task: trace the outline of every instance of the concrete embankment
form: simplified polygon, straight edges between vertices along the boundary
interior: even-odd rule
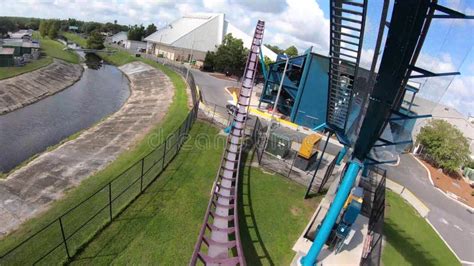
[[[61,60],[54,59],[53,63],[47,66],[31,72],[0,81],[0,114],[7,113],[33,103],[46,97],[56,93],[70,86],[80,79],[83,69],[82,65],[68,63]]]
[[[65,143],[52,151],[44,153],[23,167],[9,175],[5,180],[0,180],[0,236],[7,234],[29,219],[48,208],[52,202],[61,198],[67,190],[78,185],[83,180],[105,167],[113,161],[124,151],[128,149],[159,122],[163,119],[172,101],[174,94],[173,84],[167,76],[160,71],[150,66],[140,62],[134,62],[120,67],[130,80],[131,95],[121,109],[97,125],[87,130],[74,140]]]

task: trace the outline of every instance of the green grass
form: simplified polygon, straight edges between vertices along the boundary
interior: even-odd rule
[[[197,122],[191,133],[191,137],[178,155],[156,182],[154,183],[115,220],[90,242],[88,246],[73,260],[72,264],[85,265],[125,264],[148,265],[159,263],[163,265],[185,265],[189,263],[207,205],[211,189],[223,150],[223,137],[217,135],[217,130],[203,122]],[[258,169],[248,167],[244,169],[241,191],[240,226],[245,255],[249,265],[269,264],[288,265],[295,254],[290,249],[302,231],[320,199],[314,198],[308,201],[303,201],[304,187],[289,181],[282,176],[265,174]],[[203,139],[217,140],[215,145],[202,147]]]
[[[106,61],[115,65],[116,65],[120,66],[131,62],[138,61],[142,61],[145,59],[135,57],[128,53],[128,52],[114,48],[106,47],[110,50],[115,51],[115,53],[111,54],[102,53],[98,53],[99,56]],[[152,62],[154,61],[149,60]]]
[[[77,53],[74,52],[69,50],[65,50],[63,49],[67,47],[66,46],[59,42],[55,40],[52,40],[47,37],[44,38],[39,35],[39,33],[35,32],[34,34],[34,38],[39,39],[41,47],[41,50],[47,55],[51,57],[57,58],[71,63],[75,63],[75,64],[79,63],[80,59]]]
[[[155,148],[158,144],[162,143],[163,139],[179,127],[186,117],[189,110],[187,105],[186,84],[180,75],[160,65],[160,67],[171,80],[175,89],[175,94],[172,102],[164,119],[159,123],[140,141],[130,149],[120,155],[117,159],[104,169],[93,175],[81,182],[81,185],[67,192],[64,198],[53,203],[47,211],[37,217],[30,220],[23,224],[20,229],[11,234],[0,241],[0,254],[2,254],[7,250],[44,226],[54,220],[70,208],[96,191],[125,170]],[[58,240],[60,241],[61,237],[58,233],[58,224],[56,223],[49,227],[39,235],[37,240],[32,242],[35,246],[31,247],[25,246],[22,253],[18,254],[17,258],[24,258],[27,262],[28,259],[39,255],[38,253],[41,247],[45,248],[56,245]],[[65,228],[75,228],[83,222],[83,217],[87,217],[93,213],[102,202],[107,199],[107,192],[101,191],[91,200],[91,204],[84,205],[82,209],[78,209],[69,215],[70,219],[63,221]],[[46,260],[45,262],[56,263],[66,260],[63,247],[58,247],[57,251],[53,252]],[[115,183],[117,187],[123,186],[123,181],[130,175],[136,175],[139,170],[135,167],[133,167]],[[90,228],[77,236],[84,241],[93,236],[94,230]],[[80,241],[72,239],[70,250],[78,247]],[[119,200],[114,211],[114,216],[119,210],[119,206],[124,204]],[[100,226],[102,222],[98,221],[93,223],[94,226]],[[67,230],[66,234],[70,233],[71,229]],[[114,186],[113,191],[118,190]],[[13,253],[10,257],[16,257]],[[98,219],[103,215],[101,214]]]
[[[239,220],[243,248],[246,259],[248,265],[289,265],[295,254],[292,250],[292,247],[303,231],[311,216],[314,212],[321,198],[320,196],[305,200],[303,198],[305,191],[304,187],[279,175],[273,175],[262,172],[259,168],[247,167],[245,169],[242,187],[243,195],[242,199],[243,203],[240,212]]]
[[[460,265],[458,260],[427,222],[407,203],[399,196],[392,192],[387,190],[386,199],[387,204],[384,227],[384,234],[386,238],[386,244],[383,250],[382,257],[383,264],[387,266],[396,265]]]
[[[29,72],[33,71],[48,65],[52,63],[53,61],[51,57],[46,56],[46,57],[39,58],[41,59],[31,61],[31,62],[19,67],[4,67],[0,68],[0,80],[12,77]]]
[[[69,41],[73,42],[77,44],[83,48],[86,48],[87,44],[87,40],[74,33],[66,32],[61,32],[61,36],[62,35]]]

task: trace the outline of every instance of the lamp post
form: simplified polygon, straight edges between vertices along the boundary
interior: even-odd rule
[[[200,40],[196,41],[194,40],[195,36],[193,32],[193,38],[192,45],[191,49],[190,58],[188,61],[189,65],[187,68],[186,77],[186,81],[188,80],[189,70],[190,72],[191,63],[193,59],[194,44],[197,42],[201,42],[205,40]]]
[[[267,138],[266,144],[264,148],[265,151],[268,145],[268,140],[270,136],[271,129],[273,125],[274,121],[275,109],[276,111],[283,84],[287,69],[287,68],[289,61],[289,56],[285,54],[286,56],[286,60],[284,70],[283,70],[281,79],[278,90],[276,98],[274,102],[272,111],[271,115],[270,124],[267,129],[266,136],[266,140]]]
[[[162,40],[163,36],[165,36],[168,34],[163,34],[163,31],[160,35],[160,39],[158,47],[158,55],[156,56],[159,56],[160,48],[161,48]],[[162,28],[163,30],[168,29],[173,29],[173,26],[171,24],[167,24],[164,28]]]

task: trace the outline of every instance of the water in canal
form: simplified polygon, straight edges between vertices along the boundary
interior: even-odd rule
[[[79,81],[70,87],[54,95],[48,97],[30,105],[0,116],[0,172],[7,172],[25,160],[81,130],[91,126],[106,116],[117,111],[127,99],[130,93],[128,80],[117,67],[104,63],[94,54],[85,55],[87,67]]]

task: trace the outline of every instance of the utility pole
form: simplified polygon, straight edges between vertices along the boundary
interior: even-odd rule
[[[188,77],[191,65],[193,54],[194,47],[195,37],[195,33],[193,32],[192,44],[190,58],[188,64],[189,62],[189,65],[187,69],[186,76],[186,82],[188,79]]]

